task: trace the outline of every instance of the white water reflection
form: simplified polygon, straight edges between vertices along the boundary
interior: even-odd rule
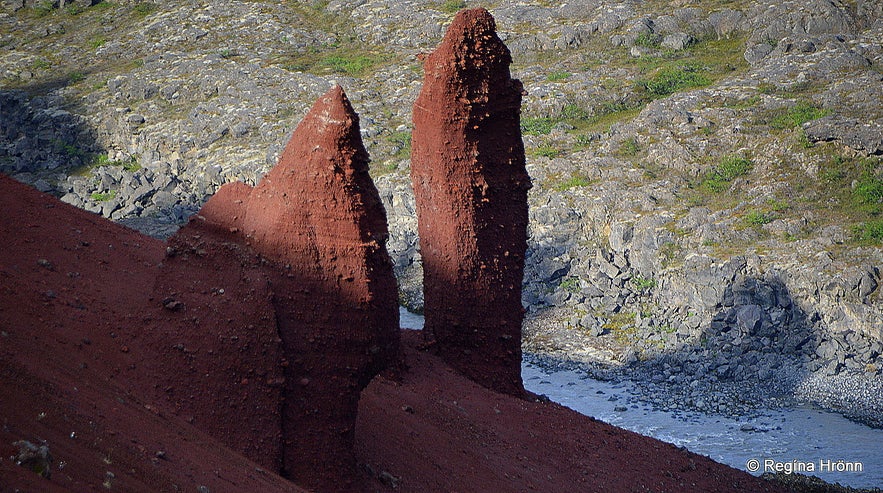
[[[424,316],[410,312],[403,307],[400,307],[400,327],[405,329],[422,330],[424,325]]]

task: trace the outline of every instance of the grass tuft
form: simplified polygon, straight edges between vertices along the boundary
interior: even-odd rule
[[[728,189],[732,181],[736,178],[745,175],[751,168],[752,164],[750,160],[743,157],[732,155],[728,155],[723,157],[717,167],[707,174],[702,184],[703,187],[714,193],[719,193]]]
[[[563,71],[557,71],[551,73],[547,75],[546,79],[550,82],[559,82],[563,81],[567,79],[573,75],[569,72]]]
[[[579,283],[579,279],[574,277],[570,277],[565,279],[559,284],[559,288],[569,292],[574,293],[578,292],[580,287]]]
[[[831,113],[830,110],[823,109],[808,102],[803,100],[791,107],[785,112],[774,116],[770,121],[770,126],[775,129],[780,130],[788,129],[797,127],[806,122],[827,116]]]
[[[637,155],[641,150],[636,138],[635,137],[631,137],[622,141],[614,154],[618,157],[633,157]]]
[[[319,65],[329,68],[332,72],[358,77],[365,75],[384,59],[383,55],[365,54],[355,54],[351,55],[343,54],[334,54],[324,57],[319,61]]]
[[[853,190],[853,194],[856,200],[860,205],[869,206],[879,206],[883,200],[883,178],[874,175],[869,172],[865,172],[860,177],[856,183]]]
[[[594,183],[594,181],[582,175],[573,175],[568,178],[553,185],[553,189],[559,192],[561,192],[577,187],[584,187],[589,186]]]
[[[91,199],[96,202],[106,202],[112,200],[116,195],[116,190],[112,190],[108,192],[93,192],[91,195]]]
[[[91,38],[88,43],[90,47],[94,50],[99,48],[103,46],[106,42],[106,38],[102,36],[98,36]]]
[[[558,122],[557,120],[551,117],[526,117],[521,119],[521,123],[520,124],[522,133],[532,135],[546,135],[550,133],[552,129]]]
[[[770,215],[765,213],[757,210],[751,210],[744,218],[745,223],[750,226],[760,226],[771,223],[773,219]]]
[[[654,49],[659,47],[661,42],[661,37],[649,31],[644,31],[639,34],[635,40],[635,45],[643,47],[650,48]]]
[[[394,59],[393,55],[377,47],[366,45],[356,34],[356,27],[348,16],[340,16],[327,9],[328,1],[318,1],[316,2],[291,2],[291,7],[298,15],[304,28],[326,32],[334,36],[336,41],[312,46],[301,52],[291,53],[275,58],[273,61],[287,70],[322,75],[333,73],[359,78],[370,75],[379,68]]]
[[[157,11],[159,7],[155,4],[150,2],[142,2],[135,5],[133,9],[133,13],[138,17],[145,17]]]
[[[547,145],[542,145],[529,152],[533,156],[541,157],[552,158],[558,157],[561,153],[561,151],[550,145],[546,144]]]
[[[446,13],[451,14],[455,13],[467,7],[466,1],[462,0],[446,0],[443,2],[437,3],[433,6],[436,9]]]
[[[657,284],[656,280],[652,278],[645,278],[640,276],[632,277],[633,284],[640,290],[646,290],[654,288]]]
[[[35,4],[31,7],[34,17],[41,18],[47,16],[53,13],[57,6],[55,2],[51,0],[45,0]]]
[[[362,47],[354,47],[347,42],[338,45],[318,47],[296,56],[290,57],[288,62],[283,65],[285,69],[319,75],[331,73],[346,75],[353,77],[363,77],[369,75],[391,58],[388,54],[378,52],[374,52]]]
[[[411,153],[412,135],[411,131],[398,131],[392,133],[388,139],[390,143],[394,145],[397,149],[392,157],[399,160],[408,158]]]
[[[852,229],[853,233],[858,241],[878,244],[883,243],[883,219],[873,219],[854,225]]]
[[[692,63],[688,63],[677,67],[665,67],[657,71],[654,75],[647,79],[642,79],[637,82],[638,87],[646,92],[651,99],[655,99],[665,97],[682,90],[693,88],[704,87],[712,84],[713,80],[705,74],[707,70],[696,64]]]

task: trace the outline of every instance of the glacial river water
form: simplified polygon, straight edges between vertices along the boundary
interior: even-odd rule
[[[613,383],[590,379],[580,372],[568,370],[551,371],[526,362],[521,372],[527,389],[584,414],[623,428],[681,446],[725,464],[757,474],[777,468],[782,471],[790,470],[820,477],[826,481],[856,487],[883,487],[883,431],[852,422],[835,413],[827,412],[808,406],[759,410],[756,416],[740,419],[694,413],[661,411],[636,401],[637,392],[628,381]],[[401,310],[401,327],[421,330],[423,326],[423,317]]]

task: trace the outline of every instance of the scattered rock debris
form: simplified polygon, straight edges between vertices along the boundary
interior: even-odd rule
[[[51,465],[53,459],[50,453],[48,444],[44,442],[38,445],[26,440],[18,440],[12,444],[18,448],[18,452],[14,459],[15,463],[32,471],[47,479],[51,478]]]

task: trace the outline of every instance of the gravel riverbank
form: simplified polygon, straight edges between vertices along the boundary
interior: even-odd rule
[[[821,372],[809,372],[793,359],[770,373],[764,381],[756,378],[724,379],[712,374],[698,375],[690,371],[690,367],[679,354],[669,354],[656,360],[623,364],[614,364],[583,358],[579,360],[565,359],[562,353],[538,353],[526,352],[524,357],[526,362],[548,370],[569,370],[584,373],[586,377],[615,383],[628,382],[637,390],[636,400],[650,405],[654,410],[695,412],[732,417],[751,417],[760,409],[773,409],[807,403],[841,414],[850,419],[874,428],[883,428],[883,419],[880,412],[883,407],[883,379],[861,373],[826,375]]]

